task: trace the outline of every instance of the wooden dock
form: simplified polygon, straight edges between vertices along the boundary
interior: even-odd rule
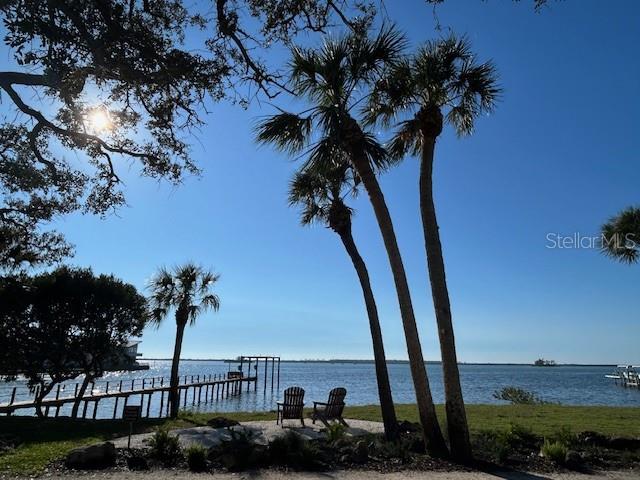
[[[96,419],[100,401],[107,399],[115,399],[112,416],[115,420],[118,416],[120,403],[120,410],[128,403],[131,397],[140,396],[140,404],[142,408],[142,415],[148,417],[157,413],[157,419],[168,415],[169,410],[168,393],[170,389],[169,382],[163,377],[154,377],[127,381],[107,382],[104,392],[94,393],[94,383],[87,391],[81,400],[80,418],[87,418],[89,405],[92,404],[90,418]],[[245,384],[248,392],[252,383],[257,387],[257,376],[245,376],[240,372],[231,371],[225,374],[193,375],[183,377],[179,387],[179,404],[186,408],[190,391],[192,405],[211,402],[233,396],[241,395]],[[58,385],[55,396],[45,398],[42,403],[45,416],[49,416],[51,411],[55,409],[54,416],[58,418],[61,407],[67,404],[73,404],[77,399],[79,384],[75,383],[74,395],[68,396],[61,396],[61,385]],[[0,414],[12,415],[16,410],[25,409],[35,409],[35,403],[33,399],[22,401],[15,401],[16,395],[16,387],[14,387],[9,403],[0,405]],[[155,412],[151,412],[152,396],[160,393],[159,409]],[[136,387],[136,382],[142,384]]]

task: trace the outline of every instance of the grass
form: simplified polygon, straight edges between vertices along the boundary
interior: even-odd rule
[[[128,423],[116,420],[99,420],[39,419],[31,417],[0,417],[0,433],[18,438],[20,446],[13,450],[0,455],[0,473],[21,474],[32,474],[40,472],[51,462],[64,456],[75,447],[110,439],[128,434]],[[548,405],[467,405],[467,412],[471,433],[489,430],[505,430],[513,423],[532,429],[534,433],[544,436],[552,435],[562,428],[567,426],[572,432],[591,431],[613,436],[640,437],[640,408],[626,407],[587,407]],[[183,412],[177,420],[143,420],[137,423],[134,432],[140,433],[154,430],[159,427],[176,428],[204,425],[209,418],[221,415],[238,421],[265,420],[275,420],[275,412],[209,413],[195,413]],[[345,409],[345,417],[364,420],[381,421],[379,406],[354,406]],[[417,421],[418,417],[415,405],[396,405],[399,419]],[[439,419],[444,421],[444,408],[438,405]]]

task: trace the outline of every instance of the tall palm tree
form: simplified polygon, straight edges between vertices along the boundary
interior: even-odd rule
[[[396,133],[388,148],[395,159],[402,159],[408,152],[421,158],[419,181],[420,205],[429,275],[441,350],[446,402],[447,424],[452,455],[459,460],[465,461],[471,458],[471,447],[459,375],[450,303],[433,195],[433,168],[435,144],[445,122],[449,122],[460,136],[472,133],[475,119],[481,114],[492,110],[500,94],[495,68],[491,62],[477,64],[466,39],[453,37],[427,43],[413,57],[395,63],[384,78],[377,83],[366,107],[366,117],[368,125],[378,121],[387,126],[403,115],[406,119],[400,122]]]
[[[378,312],[366,265],[358,250],[352,234],[352,225],[351,221],[352,211],[344,202],[343,196],[356,193],[356,183],[349,174],[350,170],[344,166],[324,172],[309,170],[296,173],[291,183],[289,198],[290,206],[301,206],[301,223],[306,226],[316,222],[324,224],[339,236],[352,262],[358,276],[363,294],[368,317],[373,346],[374,359],[380,404],[386,438],[391,440],[397,437],[397,420],[392,395]]]
[[[634,264],[638,262],[640,258],[640,208],[634,207],[628,207],[610,220],[602,226],[602,249],[603,253],[624,263]]]
[[[204,269],[202,267],[189,263],[176,267],[171,271],[161,268],[148,284],[151,292],[149,300],[151,320],[158,325],[166,318],[172,310],[175,312],[176,334],[170,381],[169,401],[171,418],[177,418],[179,406],[179,363],[185,328],[187,324],[194,325],[199,315],[210,309],[217,311],[220,305],[218,296],[211,291],[220,276]]]
[[[274,143],[280,149],[293,153],[307,152],[306,168],[320,168],[329,159],[339,166],[346,158],[366,190],[373,208],[388,256],[395,284],[406,341],[409,360],[426,447],[434,455],[444,455],[448,453],[437,418],[430,389],[407,279],[390,214],[376,175],[376,170],[388,166],[389,160],[387,153],[372,134],[363,130],[354,115],[359,103],[365,99],[368,86],[377,79],[387,64],[399,56],[405,45],[404,37],[393,29],[384,29],[373,38],[363,34],[351,34],[338,39],[327,40],[320,49],[294,48],[291,63],[291,88],[297,97],[308,102],[310,108],[301,114],[283,112],[264,121],[258,126],[257,137],[260,142]],[[330,155],[338,150],[341,155]]]

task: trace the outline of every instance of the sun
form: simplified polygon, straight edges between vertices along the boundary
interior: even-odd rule
[[[101,133],[109,131],[113,129],[113,122],[109,113],[107,109],[103,107],[97,107],[90,110],[86,116],[89,129],[96,133]]]

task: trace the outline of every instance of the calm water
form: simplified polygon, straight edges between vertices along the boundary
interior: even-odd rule
[[[624,389],[615,385],[603,376],[612,371],[612,367],[563,367],[544,368],[529,366],[480,365],[461,365],[460,369],[465,399],[468,403],[501,403],[493,398],[492,392],[505,386],[513,385],[535,392],[545,400],[575,405],[599,405],[640,406],[640,390]],[[271,391],[270,366],[267,393],[263,393],[263,365],[261,365],[258,392],[244,393],[240,396],[193,406],[188,404],[187,408],[200,411],[249,411],[272,410],[283,389],[292,385],[299,385],[306,390],[306,401],[309,405],[314,400],[324,400],[332,387],[343,386],[348,390],[347,403],[353,405],[373,404],[378,402],[373,364],[317,363],[281,362],[280,390]],[[390,364],[389,368],[394,399],[398,403],[411,403],[415,400],[408,364]],[[134,378],[163,376],[168,379],[170,371],[170,361],[150,361],[151,370],[109,374],[102,379],[110,381],[112,385],[122,379],[126,381]],[[181,375],[199,375],[220,374],[228,371],[230,365],[220,362],[182,361],[181,366]],[[439,365],[427,365],[435,402],[443,403],[442,373]],[[12,387],[19,385],[16,401],[27,398],[28,393],[23,382],[0,383],[0,403],[7,403]],[[97,417],[110,417],[113,413],[113,400],[102,400]],[[157,415],[161,395],[154,395],[151,406],[151,416]],[[67,385],[61,396],[73,395],[74,380]],[[95,392],[104,391],[105,383],[100,381],[95,384]],[[59,414],[67,415],[71,407],[65,407]],[[17,414],[32,414],[31,410],[22,410]],[[140,403],[133,396],[129,403]]]

